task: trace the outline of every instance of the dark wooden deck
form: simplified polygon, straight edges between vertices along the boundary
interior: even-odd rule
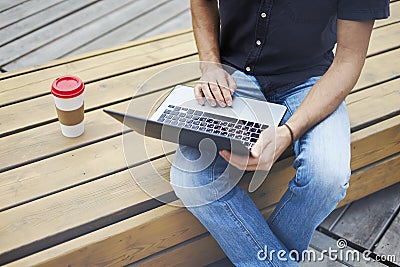
[[[7,72],[44,63],[50,60],[57,59],[118,45],[127,42],[190,27],[189,0],[160,0],[154,1],[136,0],[15,0],[13,1],[0,1],[0,72]],[[400,265],[400,183],[335,210],[320,226],[314,237],[311,248],[320,252],[337,239],[344,238],[348,241],[349,246],[361,252],[367,249],[378,255],[396,255],[396,263]],[[375,29],[380,29],[378,34],[389,31],[391,37],[387,41],[397,43],[388,50],[385,56],[394,60],[394,64],[399,63],[400,39],[400,1],[391,1],[391,19],[376,22]],[[357,263],[326,261],[321,265],[326,266],[366,266],[366,262]],[[220,262],[218,266],[230,266],[226,260]],[[400,77],[398,73],[392,75],[390,79],[393,80]],[[304,266],[315,266],[310,263],[304,263]]]
[[[190,19],[189,0],[159,0],[155,1],[141,0],[73,0],[64,1],[60,0],[21,0],[17,1],[0,1],[0,70],[9,71],[47,62],[51,60],[117,45],[130,41],[190,27],[191,23]]]

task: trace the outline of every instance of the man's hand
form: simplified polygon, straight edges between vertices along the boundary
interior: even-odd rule
[[[220,155],[228,162],[232,165],[241,170],[245,170],[254,171],[256,170],[269,171],[273,164],[291,143],[291,139],[289,130],[285,127],[279,126],[281,127],[273,128],[271,127],[266,129],[260,134],[260,138],[258,140],[254,145],[251,150],[251,157],[245,157],[232,154],[229,151],[225,150],[220,151]],[[274,133],[274,129],[275,131],[275,136]]]
[[[217,102],[220,107],[232,106],[232,95],[236,88],[236,84],[232,76],[219,66],[214,66],[208,66],[207,68],[203,68],[203,72],[202,76],[200,80],[196,85],[194,89],[194,93],[197,100],[198,100],[199,104],[204,105],[205,103],[204,97],[211,106],[216,106]],[[210,63],[208,64],[214,65],[214,63]]]

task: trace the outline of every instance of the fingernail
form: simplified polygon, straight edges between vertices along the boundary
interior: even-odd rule
[[[223,102],[218,102],[221,107],[225,107],[227,105]]]
[[[232,106],[232,101],[228,100],[227,103],[228,106]]]
[[[216,105],[215,101],[210,101],[210,105],[212,106],[216,106]]]

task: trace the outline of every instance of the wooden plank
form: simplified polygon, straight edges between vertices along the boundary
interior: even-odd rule
[[[22,99],[31,98],[40,95],[49,94],[49,89],[52,82],[56,77],[66,74],[73,74],[82,78],[86,84],[90,84],[91,82],[139,70],[144,68],[196,54],[196,50],[192,33],[184,33],[176,36],[158,41],[134,45],[126,49],[118,50],[79,60],[66,64],[58,65],[51,68],[41,70],[40,73],[33,72],[11,78],[5,79],[1,81],[0,93],[1,105],[9,103],[17,102]],[[173,49],[178,46],[180,50]]]
[[[349,206],[350,205],[345,205],[341,207],[334,210],[319,226],[320,227],[330,231],[336,223],[341,217],[347,209]]]
[[[138,0],[129,2],[121,8],[116,9],[111,12],[76,29],[72,32],[59,38],[12,62],[4,68],[12,70],[46,62],[55,59],[63,57],[80,48],[90,46],[91,43],[96,42],[109,33],[114,32],[119,28],[127,23],[133,18],[140,15],[143,12],[156,8],[159,3],[155,2],[150,3],[144,0]],[[110,44],[104,44],[100,43],[98,48],[103,48],[123,43],[128,37],[116,34]],[[89,49],[84,52],[91,50]]]
[[[204,235],[194,240],[190,240],[181,244],[176,245],[176,247],[171,248],[163,253],[159,255],[150,256],[149,259],[133,263],[127,267],[140,267],[167,266],[185,267],[188,266],[202,266],[207,265],[216,261],[222,258],[226,257],[224,253],[217,243],[214,238],[209,235]],[[196,252],[191,254],[189,251]],[[191,256],[188,258],[189,252]]]
[[[0,45],[3,45],[26,35],[53,22],[77,11],[99,0],[87,0],[83,1],[75,0],[70,0],[67,2],[63,1],[55,5],[49,7],[37,13],[27,17],[21,18],[16,22],[4,28],[0,29],[0,35],[3,37],[0,41]]]
[[[398,183],[385,190],[380,191],[352,204],[332,229],[333,233],[367,249],[371,250],[377,241],[381,236],[382,232],[395,214],[393,213],[400,208],[400,183]],[[399,167],[399,163],[396,164],[394,168]]]
[[[351,166],[351,170],[356,170],[362,167],[370,164],[388,156],[397,153],[400,149],[400,145],[397,140],[400,140],[400,115],[376,124],[351,134],[351,151],[352,155]]]
[[[367,58],[359,79],[355,87],[352,92],[368,87],[375,84],[384,82],[388,80],[400,77],[400,69],[392,66],[400,66],[400,49],[396,49],[373,57]],[[390,65],[387,63],[390,62]]]
[[[1,13],[9,9],[17,6],[25,2],[30,1],[28,0],[15,0],[13,1],[0,1],[0,13]]]
[[[194,237],[204,233],[204,229],[192,215],[184,209],[178,209],[167,205],[147,212],[81,237],[64,243],[15,262],[8,266],[42,264],[46,263],[46,266],[73,265],[79,265],[83,262],[104,265],[105,263],[123,265],[139,260],[169,247],[173,244],[178,244],[189,239],[188,236]],[[397,157],[380,163],[376,168],[366,169],[357,174],[348,191],[348,195],[342,204],[350,202],[355,195],[350,192],[358,188],[364,188],[363,195],[367,195],[380,187],[385,187],[399,179],[399,167],[392,172],[384,172],[392,165],[399,162],[400,158]],[[288,160],[284,165],[277,166],[271,173],[267,182],[252,196],[260,208],[278,200],[283,191],[287,186],[287,181],[291,175],[283,175],[282,170],[291,166]],[[71,194],[69,189],[62,198],[60,193],[52,197],[65,199],[66,195]],[[140,218],[147,220],[141,224],[132,224]],[[375,186],[374,181],[382,179],[386,181]],[[152,221],[154,213],[163,215]],[[22,214],[18,221],[23,221],[23,217],[29,214]],[[51,229],[48,230],[47,236],[51,235]],[[108,197],[103,194],[99,194],[99,197]],[[74,198],[81,198],[75,193]],[[163,169],[169,169],[167,164]],[[365,174],[364,179],[358,179]],[[374,184],[374,186],[368,186],[368,183]],[[23,225],[18,224],[19,227],[27,227]],[[53,203],[61,204],[57,200]],[[27,204],[20,208],[25,209]],[[46,210],[53,212],[52,208]],[[102,205],[96,200],[97,205]],[[161,210],[167,210],[164,214]],[[42,216],[35,216],[36,219]]]
[[[174,18],[170,19],[161,25],[151,30],[146,33],[141,35],[140,38],[146,38],[152,36],[169,32],[178,29],[188,29],[192,28],[191,19],[191,14],[189,6],[185,9],[176,15]]]
[[[390,17],[386,19],[382,20],[379,20],[375,21],[374,27],[382,27],[391,24],[396,23],[400,21],[400,2],[396,1],[398,2],[392,2],[390,5]]]
[[[371,39],[368,51],[368,56],[372,56],[378,53],[382,53],[384,51],[395,49],[400,47],[399,41],[400,37],[400,28],[397,22],[396,24],[392,24],[381,28],[374,29],[372,32]]]
[[[4,67],[4,66],[23,55],[26,55],[35,49],[55,40],[60,37],[71,32],[75,28],[77,28],[101,17],[125,5],[130,0],[116,0],[111,2],[107,1],[100,1],[90,6],[72,14],[45,27],[4,46],[0,47],[0,53],[2,56],[0,59],[0,65]],[[6,67],[5,66],[5,70],[11,70]]]
[[[118,221],[141,213],[156,206],[157,202],[150,197],[136,184],[128,170],[127,170],[65,191],[0,213],[0,233],[0,264],[34,253],[62,242],[98,229]],[[148,183],[155,183],[151,186],[157,189],[157,196],[171,191],[169,183],[160,183],[159,179],[154,179]],[[152,164],[147,164],[147,175],[154,171],[150,169]],[[137,173],[141,173],[142,167],[133,167],[136,175],[136,168],[140,168]],[[35,225],[35,231],[32,231],[32,225]],[[29,209],[29,215],[25,213]]]
[[[154,36],[147,38],[126,43],[122,45],[114,46],[110,48],[102,49],[98,51],[93,51],[80,55],[68,57],[66,58],[56,59],[37,66],[33,66],[10,72],[6,74],[0,76],[0,80],[2,80],[10,78],[44,70],[49,68],[82,60],[102,55],[119,51],[123,49],[128,49],[133,47],[137,45],[142,45],[147,44],[152,42],[156,42],[161,40],[173,38],[180,35],[191,33],[191,30],[183,30],[157,36]]]
[[[39,161],[29,165],[0,174],[0,211],[2,211],[65,190],[95,180],[113,173],[122,171],[128,169],[125,157],[126,149],[124,154],[123,148],[122,136],[117,136],[113,138],[54,156],[46,160]],[[175,150],[174,146],[168,147],[162,145],[161,141],[150,139],[144,139],[136,133],[130,132],[123,137],[124,141],[136,145],[137,149],[146,147],[146,151],[130,153],[129,160],[130,166],[138,165]]]
[[[385,255],[385,257],[387,257],[393,255],[395,256],[395,260],[391,261],[399,265],[400,265],[400,249],[399,251],[400,243],[400,213],[398,213],[396,217],[393,221],[390,226],[385,233],[382,238],[376,246],[374,250],[375,253],[379,255]]]
[[[380,190],[395,184],[399,182],[400,172],[399,163],[400,165],[399,158],[400,158],[398,154],[393,156],[386,159],[362,168],[357,171],[352,173],[350,184],[351,190],[347,191],[345,199],[340,202],[338,206],[339,207],[351,202],[362,198]]]
[[[335,261],[329,258],[327,255],[323,254],[317,250],[315,250],[311,248],[309,248],[310,253],[315,253],[315,259],[317,259],[316,261],[312,260],[313,261],[303,261],[299,263],[299,266],[302,267],[317,267],[321,266],[332,267],[341,267],[348,266],[350,265],[345,265],[338,261]]]
[[[391,116],[388,114],[398,114],[400,107],[397,103],[400,103],[400,79],[397,79],[378,86],[372,87],[367,90],[360,91],[354,94],[350,94],[346,99],[347,107],[349,111],[350,122],[353,132],[366,126],[367,125],[371,125],[386,115]],[[360,100],[363,104],[359,104]]]
[[[74,51],[72,54],[77,54],[114,45],[116,38],[122,42],[134,40],[141,36],[144,33],[166,20],[171,18],[185,8],[189,7],[189,2],[186,0],[171,0],[167,1],[163,0],[164,1],[157,1],[158,5],[150,9],[145,9],[140,15],[132,16],[132,19],[128,22],[103,36],[99,38],[94,42]]]
[[[1,13],[0,20],[0,28],[6,27],[11,24],[23,19],[23,18],[28,17],[45,9],[53,6],[57,4],[63,0],[30,0],[12,8],[5,11]]]
[[[224,259],[218,261],[211,264],[206,265],[205,267],[234,267],[234,266],[228,258],[224,258]]]

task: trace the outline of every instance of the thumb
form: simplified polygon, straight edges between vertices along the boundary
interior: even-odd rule
[[[259,157],[261,153],[261,148],[262,150],[260,139],[252,146],[251,150],[251,154],[253,157],[257,158]]]

